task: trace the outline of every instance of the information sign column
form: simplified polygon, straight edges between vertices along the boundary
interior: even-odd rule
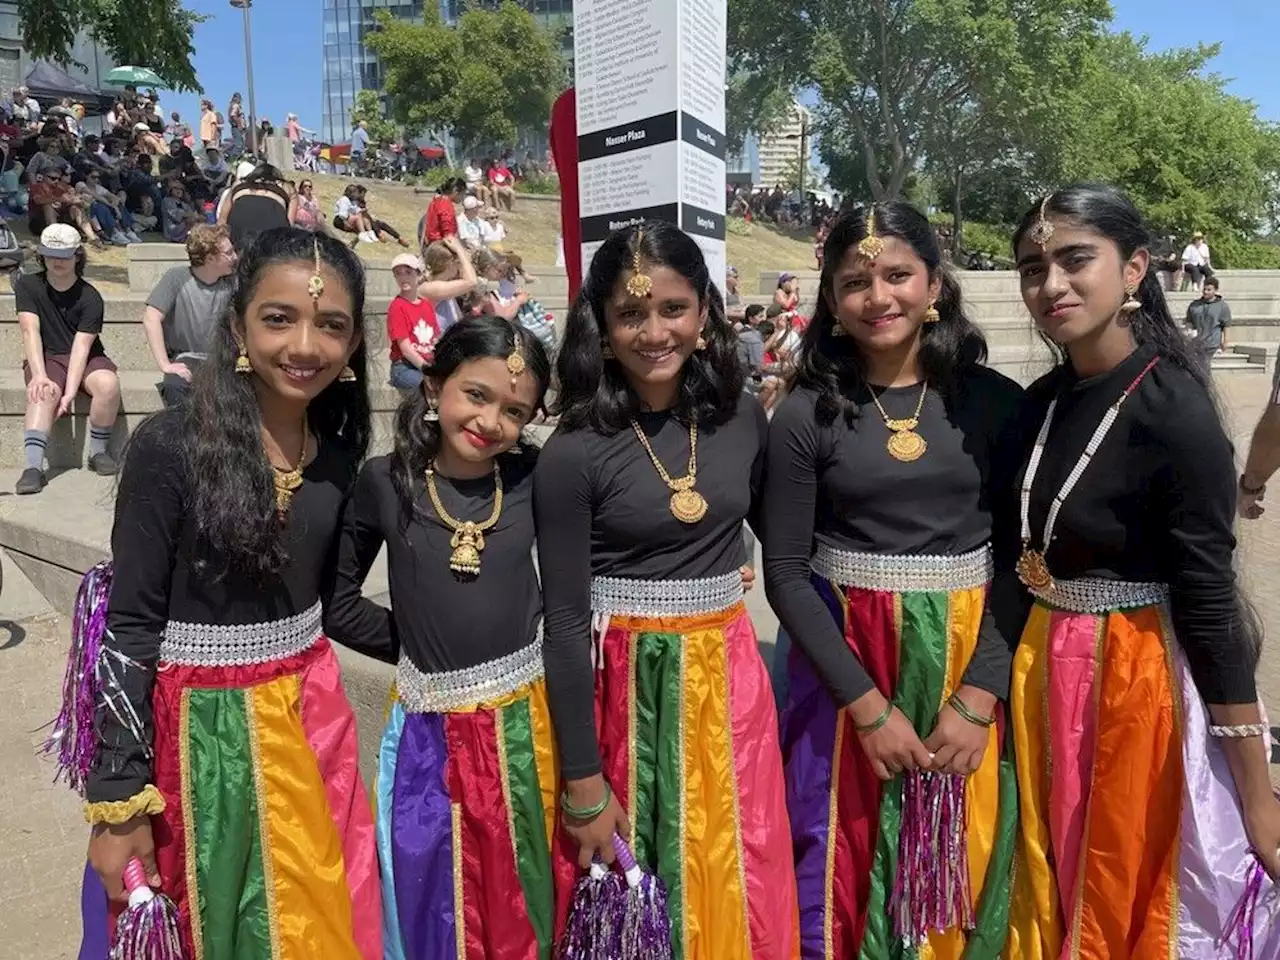
[[[720,285],[725,274],[725,127],[726,0],[576,0],[574,14],[580,217],[584,271],[601,242],[612,231],[648,218],[673,222],[697,241],[707,259],[713,280]]]

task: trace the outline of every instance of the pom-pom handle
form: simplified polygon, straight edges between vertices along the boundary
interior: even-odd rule
[[[155,895],[149,884],[144,865],[138,858],[134,857],[128,861],[123,873],[123,881],[129,897],[128,901],[130,907],[135,907],[153,900]]]
[[[634,888],[639,885],[643,877],[643,872],[638,865],[630,848],[623,838],[615,832],[612,839],[614,849],[619,865],[622,869],[630,887]]]

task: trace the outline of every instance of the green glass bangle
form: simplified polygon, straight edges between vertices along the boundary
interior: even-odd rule
[[[985,718],[972,711],[958,695],[953,693],[947,701],[963,719],[973,724],[988,728],[995,723],[995,717]]]
[[[878,730],[886,724],[891,714],[894,707],[890,701],[886,706],[882,714],[868,724],[860,725],[855,722],[855,730],[859,733],[872,733]]]
[[[604,798],[596,804],[589,807],[581,808],[574,807],[569,800],[567,791],[561,793],[560,804],[563,812],[573,819],[585,822],[593,820],[603,813],[608,806],[612,797],[611,789],[606,782]]]

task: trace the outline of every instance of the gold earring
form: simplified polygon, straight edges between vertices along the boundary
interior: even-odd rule
[[[614,354],[608,340],[601,340],[601,351],[603,359],[607,360],[614,359]]]
[[[1120,314],[1125,315],[1131,314],[1139,311],[1142,307],[1142,302],[1136,298],[1136,287],[1125,287],[1126,299],[1120,308]]]
[[[236,373],[241,374],[248,374],[252,373],[253,369],[248,358],[247,351],[244,345],[240,345],[238,355],[234,367]]]
[[[936,323],[940,321],[940,315],[935,306],[935,302],[931,300],[925,313],[923,318],[925,323]]]
[[[707,347],[707,341],[700,335],[697,339],[695,346],[696,351],[704,351]]]
[[[356,382],[358,378],[356,374],[349,365],[345,365],[342,369],[338,377],[338,381],[342,383],[349,383]]]
[[[836,320],[831,327],[831,335],[834,337],[840,337],[847,336],[847,332],[840,322]]]

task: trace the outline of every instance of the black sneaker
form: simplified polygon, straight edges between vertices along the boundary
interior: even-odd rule
[[[17,495],[29,495],[41,492],[47,482],[45,473],[37,468],[26,468],[21,475],[16,484],[15,491]]]
[[[108,452],[102,452],[89,457],[88,466],[91,471],[100,476],[111,476],[117,474],[119,470],[119,466],[116,460]]]

